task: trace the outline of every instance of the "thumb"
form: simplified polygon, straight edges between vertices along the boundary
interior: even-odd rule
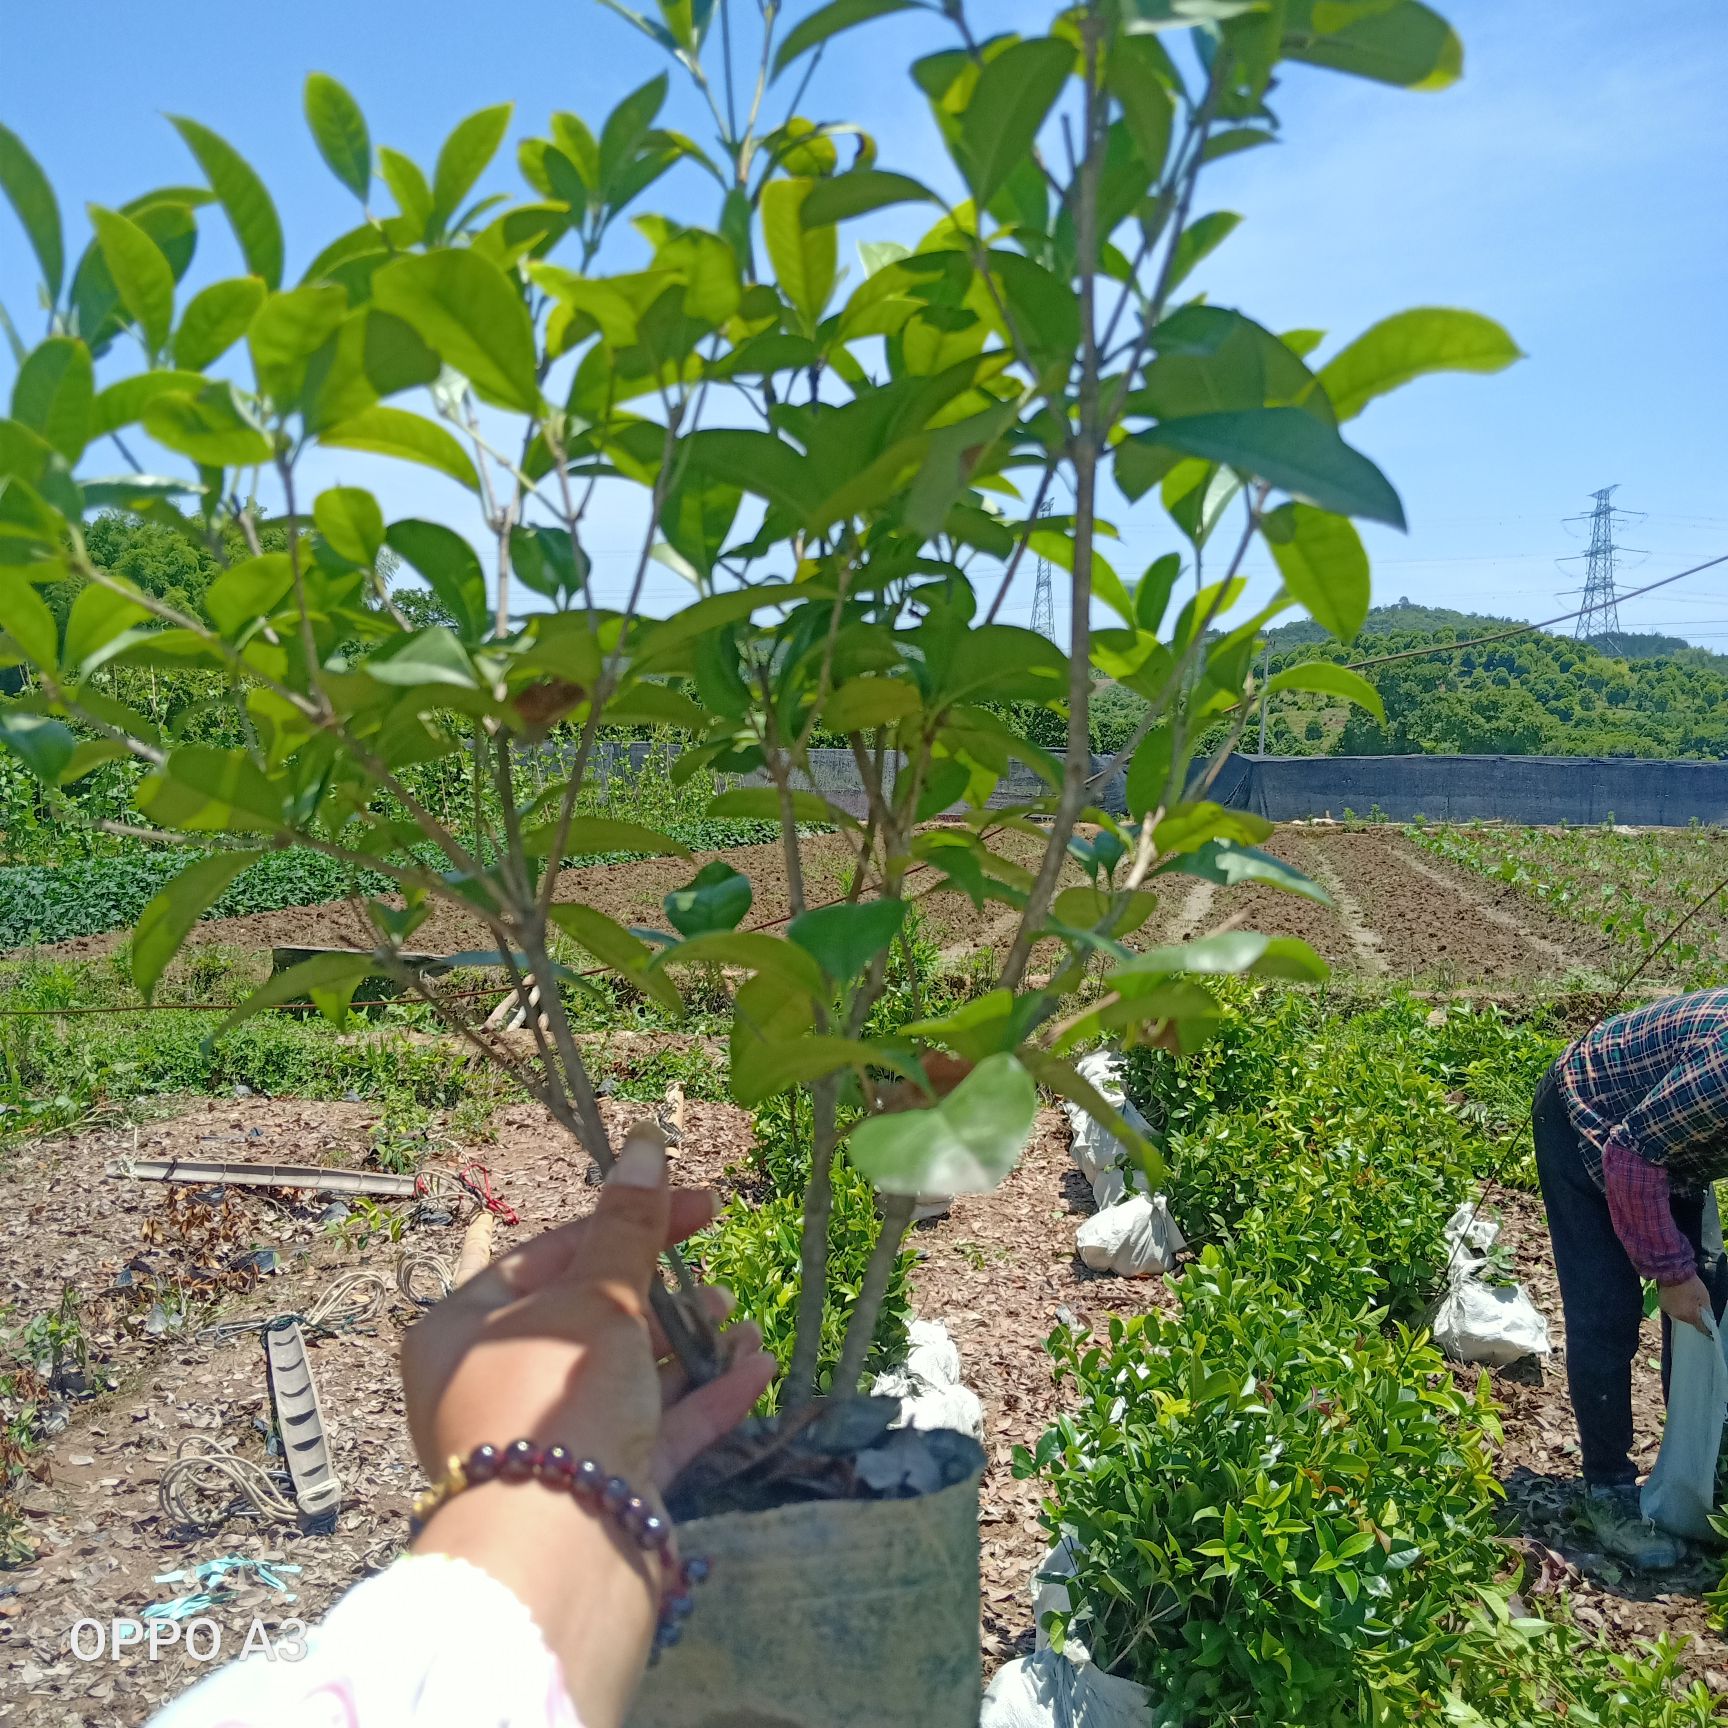
[[[607,1176],[579,1252],[572,1258],[566,1276],[577,1281],[610,1281],[624,1284],[645,1297],[660,1253],[665,1245],[669,1229],[670,1207],[664,1139],[656,1125],[648,1121],[630,1129],[620,1155]]]

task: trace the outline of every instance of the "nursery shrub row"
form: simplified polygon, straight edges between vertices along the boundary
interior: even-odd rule
[[[1444,1275],[1446,1218],[1485,1178],[1524,1154],[1505,1074],[1530,1087],[1564,1040],[1554,1021],[1398,998],[1368,1003],[1234,987],[1223,992],[1220,1036],[1196,1058],[1134,1053],[1129,1089],[1167,1143],[1172,1210],[1201,1255],[1172,1281],[1173,1307],[1110,1323],[1106,1337],[1060,1328],[1048,1343],[1072,1410],[1016,1461],[1017,1473],[1047,1478],[1046,1524],[1075,1559],[1070,1612],[1052,1617],[1051,1642],[1083,1641],[1096,1661],[1149,1687],[1160,1723],[1307,1724],[1610,1722],[1673,1725],[1723,1721],[1721,1701],[1681,1683],[1674,1649],[1652,1646],[1634,1672],[1563,1624],[1522,1617],[1499,1534],[1492,1452],[1500,1431],[1486,1376],[1456,1376],[1419,1328]]]

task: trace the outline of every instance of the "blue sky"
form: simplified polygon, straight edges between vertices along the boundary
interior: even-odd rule
[[[1555,593],[1576,583],[1553,560],[1582,548],[1560,519],[1587,508],[1594,488],[1619,482],[1618,503],[1649,513],[1623,536],[1649,555],[1625,560],[1621,582],[1633,586],[1728,549],[1724,406],[1728,399],[1728,109],[1728,24],[1718,0],[1505,4],[1503,0],[1456,0],[1447,10],[1466,41],[1466,78],[1447,92],[1417,96],[1295,67],[1274,99],[1286,142],[1217,166],[1201,202],[1248,218],[1194,282],[1274,328],[1323,327],[1341,342],[1384,314],[1422,303],[1474,307],[1503,321],[1529,357],[1500,376],[1429,379],[1371,407],[1352,432],[1403,493],[1410,533],[1369,532],[1377,594],[1536,619],[1568,609]],[[340,77],[366,109],[373,136],[429,164],[450,124],[481,104],[515,101],[514,138],[544,132],[552,108],[572,108],[596,124],[622,93],[661,68],[661,56],[621,20],[585,0],[553,9],[497,0],[482,11],[447,0],[306,0],[282,9],[159,0],[146,10],[85,17],[74,53],[54,8],[14,6],[8,14],[4,116],[48,169],[80,246],[85,200],[111,203],[197,174],[164,113],[189,113],[227,136],[265,176],[285,219],[291,276],[354,215],[351,201],[318,160],[300,113],[302,78],[314,68]],[[948,42],[940,22],[914,15],[856,34],[819,69],[803,108],[813,118],[853,118],[878,135],[882,165],[932,174],[931,124],[903,69],[913,54]],[[1624,608],[1626,627],[1663,629],[1728,651],[1728,565]],[[0,210],[0,299],[28,334],[38,331],[32,263],[8,211]],[[617,599],[633,562],[628,513],[600,522],[591,548],[602,590]],[[391,466],[387,508],[462,521],[455,492]],[[1151,504],[1125,521],[1120,567],[1131,577],[1173,538]],[[649,195],[648,207],[711,221],[707,185],[693,174]],[[1049,9],[1026,0],[974,0],[973,16],[992,27],[1033,26]],[[238,262],[221,220],[206,224],[196,276],[232,273]],[[676,82],[668,120],[706,138],[703,108]],[[677,599],[678,578],[655,571],[651,610]],[[379,485],[384,472],[349,458],[342,476]],[[518,188],[508,150],[485,184]],[[814,0],[788,0],[794,19]]]

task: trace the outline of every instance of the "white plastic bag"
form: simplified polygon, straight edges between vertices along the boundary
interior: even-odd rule
[[[1117,1205],[1131,1192],[1150,1196],[1151,1189],[1144,1172],[1136,1168],[1131,1170],[1118,1163],[1102,1170],[1091,1183],[1095,1204],[1101,1210]]]
[[[913,1319],[908,1328],[908,1348],[905,1365],[907,1373],[933,1387],[960,1384],[962,1373],[959,1351],[943,1322]]]
[[[1431,1327],[1435,1342],[1448,1357],[1458,1361],[1502,1368],[1528,1355],[1549,1356],[1551,1349],[1546,1320],[1519,1284],[1492,1286],[1475,1277],[1473,1265],[1468,1275],[1456,1277],[1435,1311]]]
[[[1168,1271],[1186,1242],[1169,1213],[1165,1197],[1135,1194],[1085,1220],[1077,1230],[1077,1247],[1080,1258],[1089,1268],[1129,1277],[1153,1277]]]
[[[1078,1665],[1045,1649],[1030,1657],[1018,1659],[999,1669],[984,1696],[979,1728],[1146,1728],[1151,1712],[1150,1694],[1142,1686],[1106,1675],[1090,1664]]]
[[[982,1443],[985,1429],[982,1405],[976,1394],[961,1383],[961,1363],[957,1348],[943,1323],[916,1319],[910,1325],[908,1355],[902,1368],[879,1375],[870,1389],[873,1395],[899,1398],[901,1407],[894,1426],[928,1431],[950,1429],[965,1433]]]
[[[1070,1537],[1066,1535],[1047,1551],[1034,1571],[1030,1582],[1035,1634],[1035,1648],[1039,1651],[1049,1650],[1049,1637],[1045,1622],[1046,1615],[1067,1612],[1072,1604],[1066,1582],[1076,1571],[1076,1557]],[[1072,1661],[1083,1663],[1090,1660],[1090,1652],[1071,1626],[1066,1641],[1066,1653]]]
[[[1671,1327],[1671,1371],[1667,1421],[1657,1462],[1642,1490],[1641,1511],[1648,1520],[1671,1533],[1693,1539],[1710,1539],[1717,1460],[1728,1406],[1728,1356],[1712,1322],[1709,1337],[1684,1322]]]

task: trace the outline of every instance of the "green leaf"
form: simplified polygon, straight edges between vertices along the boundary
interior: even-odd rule
[[[1219,211],[1196,219],[1184,229],[1177,243],[1168,286],[1173,289],[1185,279],[1199,263],[1219,246],[1241,224],[1242,218],[1238,213]]]
[[[909,202],[937,203],[936,195],[918,181],[905,175],[872,169],[858,169],[841,175],[817,180],[802,203],[801,220],[806,227],[828,226],[884,207]]]
[[[226,571],[206,590],[203,607],[224,638],[236,638],[261,618],[270,616],[293,590],[293,565],[286,552],[272,552],[246,559]]]
[[[719,931],[698,935],[662,951],[653,961],[657,969],[675,965],[697,964],[742,967],[780,981],[805,994],[815,994],[824,988],[821,971],[800,947],[758,931]]]
[[[75,748],[74,735],[62,722],[40,715],[18,711],[9,707],[0,707],[0,744],[18,758],[28,770],[48,785],[55,785],[72,759]]]
[[[34,586],[13,569],[0,568],[0,628],[32,664],[51,673],[58,669],[59,633],[53,614]]]
[[[811,955],[834,982],[844,987],[863,972],[901,930],[908,908],[904,902],[891,897],[820,907],[797,916],[788,925],[787,936]]]
[[[1379,693],[1369,681],[1358,673],[1331,661],[1315,660],[1288,667],[1274,674],[1266,683],[1267,694],[1286,689],[1308,690],[1339,696],[1373,714],[1377,720],[1384,722],[1385,715]]]
[[[519,580],[531,590],[555,601],[563,601],[580,592],[587,581],[590,567],[587,556],[567,529],[536,525],[516,525],[510,532],[510,552],[512,567]]]
[[[1385,522],[1402,529],[1405,525],[1402,507],[1390,483],[1374,464],[1345,444],[1333,429],[1298,407],[1270,407],[1261,409],[1190,416],[1161,422],[1154,434],[1159,442],[1186,454],[1251,474],[1325,510]]]
[[[921,700],[916,686],[908,680],[883,677],[856,678],[840,686],[828,699],[822,709],[823,725],[837,732],[854,732],[892,724],[920,710]]]
[[[950,1196],[989,1193],[1012,1171],[1031,1134],[1038,1104],[1033,1078],[1013,1054],[1001,1053],[985,1057],[950,1094],[932,1107],[873,1117],[855,1126],[847,1145],[849,1159],[880,1191],[893,1194]]]
[[[906,1024],[899,1029],[902,1036],[946,1046],[965,1059],[975,1062],[995,1053],[1012,1050],[1027,1035],[1044,1005],[1042,998],[1032,992],[1019,996],[1005,989],[996,989],[976,998],[943,1016]]]
[[[919,0],[831,0],[796,25],[788,34],[774,57],[773,72],[775,78],[794,60],[820,46],[839,33],[869,21],[914,7]]]
[[[202,371],[231,347],[243,335],[269,291],[258,277],[249,276],[214,282],[194,296],[184,309],[173,342],[173,354],[177,365],[191,371]]]
[[[1076,65],[1073,44],[1046,36],[1022,41],[1007,47],[985,65],[959,122],[955,150],[956,160],[980,209],[987,204],[1018,164],[1027,157],[1040,130]]]
[[[140,784],[136,796],[139,808],[159,826],[201,832],[279,832],[283,830],[282,801],[278,791],[244,751],[207,745],[186,745],[172,751],[165,763]]]
[[[1461,75],[1463,51],[1457,34],[1443,18],[1416,0],[1288,0],[1284,10],[1283,53],[1291,58],[1333,70],[1413,90],[1437,90],[1447,87]]]
[[[735,521],[742,497],[742,488],[716,478],[694,473],[686,465],[667,494],[661,510],[661,527],[670,548],[703,576],[710,575]]]
[[[274,452],[271,440],[243,410],[230,383],[209,382],[196,395],[168,394],[156,398],[145,410],[141,420],[147,432],[161,443],[203,465],[214,467],[241,467],[267,462]]]
[[[814,331],[833,291],[838,270],[838,238],[834,227],[805,227],[802,209],[816,182],[802,178],[771,181],[762,191],[761,205],[764,240],[780,287],[802,320],[806,331]]]
[[[681,842],[646,825],[623,819],[578,815],[571,821],[564,851],[565,858],[616,852],[634,853],[649,856],[674,856],[687,859],[692,856],[690,849]],[[555,825],[546,825],[524,836],[524,848],[533,856],[545,856],[556,836]]]
[[[668,918],[679,933],[691,937],[713,931],[734,929],[749,910],[753,898],[749,880],[729,864],[716,860],[703,867],[688,884],[665,897],[664,906]]]
[[[65,639],[61,647],[61,663],[70,673],[78,675],[99,651],[149,615],[147,608],[136,600],[99,583],[89,582],[79,592],[68,617]]]
[[[683,1010],[683,999],[672,981],[649,965],[653,957],[647,945],[598,909],[575,903],[555,902],[548,909],[549,920],[603,963],[615,969],[672,1012],[677,1014]]]
[[[481,399],[499,407],[532,413],[540,405],[534,337],[526,306],[501,269],[473,250],[436,252],[399,259],[379,270],[373,278],[374,303],[406,321],[445,362],[467,377]]]
[[[300,398],[311,358],[334,333],[347,314],[347,292],[336,284],[324,284],[299,287],[271,294],[257,310],[248,328],[248,342],[260,391],[284,408]]]
[[[0,124],[0,185],[25,231],[41,267],[50,300],[57,299],[64,278],[64,245],[60,213],[51,185],[41,167],[14,132]]]
[[[668,94],[668,79],[662,72],[624,97],[603,124],[595,155],[598,190],[607,201],[624,202],[621,194],[627,193],[630,172],[649,131]]]
[[[231,224],[249,273],[262,279],[267,288],[274,290],[281,286],[284,252],[281,224],[267,189],[250,165],[223,138],[189,118],[169,117],[198,161]]]
[[[736,786],[729,792],[721,792],[709,801],[705,815],[736,818],[756,822],[779,822],[781,813],[780,792],[773,786]],[[829,827],[856,828],[859,821],[851,813],[832,804],[818,792],[792,792],[791,797],[792,814],[798,821],[824,824]]]
[[[416,462],[443,473],[471,491],[480,490],[472,463],[457,440],[443,427],[405,410],[380,405],[353,416],[320,436],[321,446],[358,450]]]
[[[110,274],[122,305],[138,324],[151,355],[158,353],[166,343],[173,319],[174,279],[170,264],[154,240],[130,218],[92,204],[87,208],[100,252]]]
[[[319,153],[336,177],[364,203],[367,198],[371,179],[371,149],[367,126],[361,109],[349,91],[333,77],[318,71],[307,76],[304,92],[305,115]]]
[[[312,957],[276,975],[229,1014],[211,1036],[211,1043],[258,1013],[276,1005],[309,998],[326,1018],[339,1026],[345,1024],[349,1004],[359,983],[379,972],[379,963],[365,954],[326,953]]]
[[[180,370],[158,370],[139,373],[120,379],[97,394],[92,405],[90,432],[93,439],[141,420],[149,405],[161,395],[195,395],[206,381],[200,372]]]
[[[1272,976],[1307,982],[1323,981],[1329,973],[1326,965],[1307,943],[1294,938],[1274,937],[1251,931],[1231,931],[1201,938],[1185,945],[1154,948],[1116,966],[1109,980],[1126,993],[1141,981],[1152,981],[1175,974]]]
[[[430,219],[435,230],[443,229],[496,153],[508,129],[514,104],[506,103],[482,109],[462,120],[450,133],[438,155],[433,178]]]
[[[242,872],[265,855],[257,851],[225,851],[196,861],[178,874],[148,902],[139,915],[130,947],[130,966],[134,984],[147,1002],[153,999],[154,990],[165,969],[179,951],[196,922]]]
[[[372,493],[359,488],[335,487],[323,491],[315,501],[313,511],[314,526],[327,543],[341,556],[356,564],[371,565],[387,539],[382,512]]]
[[[423,173],[411,159],[387,146],[379,149],[379,172],[396,201],[400,213],[412,231],[411,239],[423,238],[432,213],[432,193]]]
[[[465,641],[477,641],[486,634],[489,622],[486,583],[477,551],[466,538],[442,524],[415,519],[405,519],[390,525],[384,541],[420,574],[455,621],[458,632]]]
[[[749,1109],[791,1086],[806,1084],[845,1067],[893,1066],[893,1058],[869,1044],[851,1038],[823,1035],[735,1035],[731,1046],[730,1081],[735,1100]],[[765,985],[795,1014],[800,1001],[777,980],[759,977],[738,994],[741,1007],[748,992]],[[803,1010],[805,1027],[809,1025],[807,1004]]]
[[[17,371],[11,398],[11,418],[38,432],[73,464],[81,456],[90,436],[94,392],[93,367],[88,348],[82,341],[66,337],[50,337],[31,351]]]
[[[1165,553],[1155,559],[1142,576],[1134,591],[1135,624],[1139,630],[1154,634],[1160,629],[1175,583],[1181,569],[1181,559],[1177,553]]]
[[[1254,847],[1223,839],[1209,841],[1194,850],[1180,854],[1160,867],[1155,874],[1176,873],[1194,876],[1226,887],[1257,882],[1329,905],[1331,899],[1324,889],[1285,861]]]
[[[1371,586],[1369,561],[1356,530],[1347,518],[1300,503],[1286,503],[1264,516],[1261,529],[1288,591],[1324,629],[1341,641],[1351,640],[1365,621],[1370,602]]]
[[[1355,417],[1372,399],[1427,373],[1442,371],[1496,372],[1524,356],[1502,326],[1480,314],[1458,310],[1424,308],[1399,313],[1377,323],[1327,362],[1317,375],[1340,422]]]
[[[394,637],[364,662],[364,671],[376,682],[393,686],[439,686],[471,690],[480,684],[472,660],[457,637],[444,626],[434,626],[403,636]]]
[[[1166,159],[1174,118],[1174,101],[1164,73],[1169,60],[1160,46],[1149,36],[1121,36],[1111,48],[1106,74],[1107,85],[1122,107],[1124,122],[1146,171],[1156,180]]]

